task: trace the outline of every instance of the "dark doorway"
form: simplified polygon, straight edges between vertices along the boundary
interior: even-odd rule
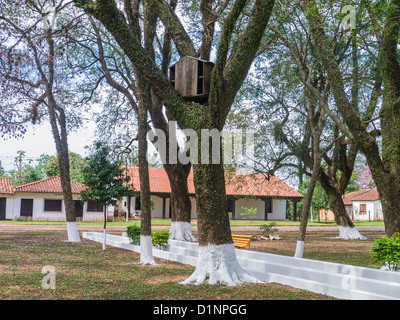
[[[5,220],[6,218],[6,198],[0,198],[0,220]]]
[[[83,216],[83,205],[81,201],[79,200],[74,200],[75,212],[76,217],[78,218],[82,218]]]
[[[28,217],[32,217],[33,215],[33,199],[21,199],[21,208],[20,215],[23,216]]]

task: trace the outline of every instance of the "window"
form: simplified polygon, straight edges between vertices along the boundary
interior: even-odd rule
[[[366,204],[360,204],[360,214],[366,214]]]
[[[140,197],[135,197],[135,210],[141,210],[141,208]]]
[[[62,200],[53,200],[45,199],[44,207],[44,211],[59,212],[63,211],[62,210]]]
[[[232,199],[228,199],[227,202],[227,211],[229,212],[233,212],[233,210],[234,200]]]
[[[88,202],[87,209],[87,211],[92,212],[103,212],[103,206],[100,204],[93,202]]]

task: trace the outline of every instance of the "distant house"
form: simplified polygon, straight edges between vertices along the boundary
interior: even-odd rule
[[[225,176],[228,214],[230,219],[241,219],[240,213],[243,212],[242,207],[249,207],[257,208],[257,220],[282,220],[286,219],[286,205],[287,201],[294,201],[294,210],[297,210],[296,203],[304,197],[288,185],[283,181],[273,174],[268,180],[266,175],[261,173],[253,174],[241,174],[226,172]],[[162,168],[149,168],[149,175],[151,198],[154,203],[154,209],[152,212],[152,218],[171,218],[170,198],[171,190],[168,177],[166,171]],[[129,202],[131,215],[135,212],[140,212],[140,197],[133,197],[130,199],[125,198],[118,205],[117,210],[121,215],[125,215],[128,211]],[[192,209],[191,218],[197,218],[195,193],[193,179],[193,170],[189,174],[187,183],[188,187],[188,191],[191,198]],[[139,172],[137,167],[128,167],[127,173],[130,178],[130,182],[133,186],[134,191],[140,192],[140,187]]]
[[[30,218],[33,220],[56,221],[66,221],[65,207],[62,192],[61,181],[59,177],[52,177],[12,188],[10,180],[4,180],[5,178],[0,178],[0,196],[3,195],[1,199],[6,198],[6,209],[0,217],[0,219],[14,219],[22,217]],[[88,221],[103,220],[103,207],[94,203],[86,203],[82,204],[80,200],[80,192],[86,187],[82,184],[77,182],[71,182],[72,191],[75,207],[75,212],[78,220]],[[113,209],[108,211],[113,215]],[[0,200],[0,204],[5,200]]]
[[[343,196],[343,200],[347,211],[353,220],[383,220],[382,207],[378,191],[375,189],[366,189],[349,193]]]
[[[10,178],[8,178],[0,177],[0,220],[5,220],[7,216],[7,212],[11,212],[13,203],[13,195],[14,195],[12,183]]]

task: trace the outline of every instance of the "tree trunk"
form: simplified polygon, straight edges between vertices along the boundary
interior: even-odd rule
[[[146,84],[138,80],[143,90],[141,90],[141,98],[139,103],[138,126],[139,161],[140,196],[141,208],[141,224],[140,245],[141,257],[140,259],[142,264],[156,264],[152,253],[151,224],[151,207],[150,188],[147,155],[147,151],[148,147],[147,142],[147,112],[146,103],[148,103],[146,93]]]
[[[173,165],[164,164],[164,166],[169,178],[171,189],[171,196],[170,200],[171,206],[171,218],[170,239],[182,241],[197,241],[191,230],[191,203],[188,191],[187,181],[190,170],[190,164],[187,166],[179,164]]]
[[[320,164],[320,160],[313,166],[313,171],[304,201],[298,237],[295,254],[294,257],[299,258],[303,257],[305,237],[306,235],[306,230],[308,222],[309,213],[311,208],[311,203],[314,191],[318,177]],[[313,161],[317,162],[316,160]],[[313,151],[316,152],[318,151]]]
[[[328,197],[329,206],[333,213],[335,218],[335,222],[339,230],[339,238],[344,239],[358,239],[363,240],[368,239],[360,233],[355,226],[347,212],[344,205],[343,199],[341,193],[329,182],[329,178],[321,171],[319,177],[319,181],[322,187],[326,193]]]
[[[49,103],[50,122],[56,147],[59,166],[61,186],[63,191],[63,196],[66,213],[68,240],[72,242],[81,242],[77,226],[74,202],[72,195],[70,175],[69,165],[68,148],[66,124],[64,111],[60,108],[58,118],[59,127],[57,123],[57,117],[54,105],[55,104]]]
[[[106,250],[106,232],[107,216],[107,207],[108,206],[104,205],[103,214],[104,212],[104,221],[103,230],[104,234],[103,245],[103,250]]]
[[[248,274],[239,264],[236,257],[234,249],[226,204],[224,170],[222,164],[213,164],[207,165],[203,164],[194,166],[194,182],[196,190],[199,240],[198,263],[195,271],[183,284],[202,284],[208,279],[209,284],[223,283],[229,285],[234,285],[249,282],[258,282],[258,280]]]
[[[180,163],[170,164],[169,157],[169,152],[166,152],[166,161],[163,165],[169,179],[171,190],[171,196],[170,200],[171,208],[171,218],[170,239],[184,241],[197,241],[190,228],[191,218],[191,201],[188,193],[187,180],[192,165],[189,163],[185,165]],[[153,102],[149,110],[155,128],[162,130],[165,134],[166,140],[166,150],[169,150],[170,146],[169,142],[170,138],[170,134],[176,134],[169,131],[169,127],[166,122],[164,116],[160,111],[161,110],[160,103],[157,98],[153,96]]]

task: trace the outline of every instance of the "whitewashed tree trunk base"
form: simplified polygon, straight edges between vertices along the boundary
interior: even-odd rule
[[[367,240],[367,238],[360,233],[356,227],[339,226],[338,224],[339,234],[339,239],[352,240]]]
[[[67,222],[67,227],[68,241],[73,242],[81,242],[80,236],[78,230],[77,223],[76,221],[74,222]]]
[[[155,265],[156,263],[153,256],[152,247],[152,241],[151,236],[142,236],[141,234],[140,239],[140,263],[144,265]]]
[[[106,229],[104,229],[103,232],[104,232],[103,247],[103,251],[106,250]]]
[[[296,249],[294,257],[297,258],[303,258],[304,248],[304,241],[297,241]]]
[[[239,264],[236,258],[234,244],[214,245],[210,244],[206,246],[199,246],[198,253],[197,267],[193,274],[186,280],[180,283],[185,284],[189,284],[198,285],[207,283],[210,284],[225,284],[231,286],[233,286],[245,283],[263,283],[247,273]]]
[[[191,226],[189,222],[187,222],[173,221],[172,223],[171,221],[171,226],[169,231],[171,240],[185,241],[188,242],[196,242],[197,240],[194,236],[191,230]]]

